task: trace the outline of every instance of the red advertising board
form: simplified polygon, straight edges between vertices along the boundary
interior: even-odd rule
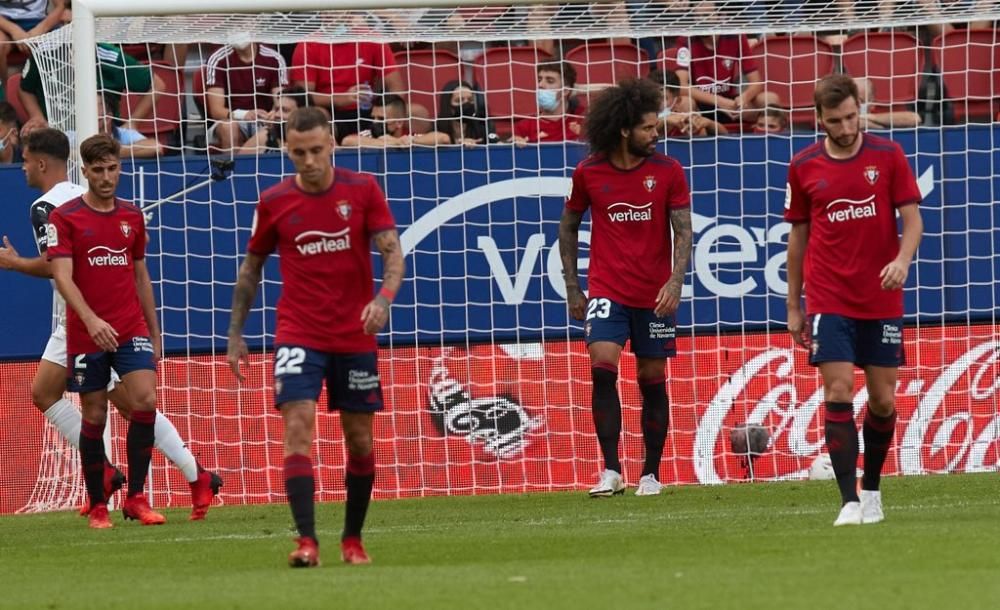
[[[551,342],[534,344],[388,348],[379,354],[387,410],[376,417],[377,497],[586,489],[594,483],[601,463],[590,414],[589,362],[583,342]],[[822,447],[822,387],[803,350],[793,349],[786,333],[684,337],[677,340],[680,356],[669,363],[668,380],[671,403],[670,433],[660,470],[664,483],[686,484],[802,478]],[[898,427],[885,471],[892,474],[997,470],[1000,459],[1000,342],[997,325],[907,328],[908,365],[900,370],[897,395]],[[222,499],[227,504],[283,501],[281,421],[272,404],[268,359],[259,358],[250,365],[250,383],[238,389],[222,357],[170,358],[161,365],[160,409],[169,416],[202,464],[225,477]],[[35,363],[3,363],[0,438],[1,513],[49,508],[82,499],[75,454],[60,443],[30,402],[30,380]],[[343,499],[343,444],[337,417],[326,413],[323,397],[315,447],[320,500]],[[622,359],[620,387],[624,411],[623,458],[626,478],[634,484],[641,468],[640,397],[635,385],[634,360],[627,355]],[[729,447],[729,430],[743,423],[759,423],[771,431],[771,443],[750,472]],[[188,488],[180,474],[156,454],[150,493],[157,506],[188,504]],[[124,464],[124,421],[112,417],[114,460]],[[854,404],[859,417],[867,396],[860,372]]]

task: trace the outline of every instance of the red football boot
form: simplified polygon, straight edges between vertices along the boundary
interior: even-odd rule
[[[125,475],[116,467],[105,461],[104,470],[104,486],[105,502],[110,501],[114,493],[121,489],[126,481]],[[81,507],[79,514],[82,516],[89,516],[90,510],[89,496]]]
[[[291,567],[315,567],[320,565],[318,542],[312,538],[303,536],[295,540],[298,545],[297,549],[289,554],[288,560]]]
[[[147,500],[143,494],[138,494],[126,498],[122,508],[123,517],[127,520],[139,520],[142,525],[158,525],[166,523],[165,517],[151,508]]]
[[[341,557],[344,562],[350,564],[368,564],[372,562],[366,552],[359,537],[348,537],[341,541]]]
[[[189,520],[195,521],[204,519],[209,509],[214,498],[218,493],[223,484],[223,480],[217,474],[203,470],[199,474],[197,480],[189,484],[191,489],[192,509]]]
[[[110,521],[107,504],[103,503],[95,505],[92,510],[89,511],[88,517],[89,527],[95,529],[105,529],[112,528],[114,524]]]

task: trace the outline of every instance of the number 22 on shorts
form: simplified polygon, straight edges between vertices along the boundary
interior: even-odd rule
[[[277,351],[275,355],[275,363],[274,374],[276,377],[290,374],[302,374],[302,369],[301,365],[306,357],[305,349],[298,347],[290,347],[281,346]]]

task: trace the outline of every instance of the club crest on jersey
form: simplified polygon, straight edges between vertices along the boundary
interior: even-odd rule
[[[336,207],[339,215],[346,221],[350,218],[352,209],[351,205],[348,200],[341,200],[337,202]]]
[[[864,176],[866,180],[869,184],[874,186],[877,181],[879,177],[879,170],[877,166],[867,166],[864,170]]]
[[[125,237],[129,237],[132,229],[131,225],[126,221],[121,221],[120,228],[122,232]]]
[[[655,189],[656,185],[656,180],[654,176],[648,174],[643,181],[643,185],[647,192],[651,192]]]
[[[78,386],[82,386],[86,378],[84,372],[76,372],[74,376],[75,381]]]

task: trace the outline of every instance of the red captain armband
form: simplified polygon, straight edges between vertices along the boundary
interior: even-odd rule
[[[387,300],[391,304],[396,296],[396,292],[392,291],[385,287],[381,287],[378,293],[378,296],[381,296]]]

